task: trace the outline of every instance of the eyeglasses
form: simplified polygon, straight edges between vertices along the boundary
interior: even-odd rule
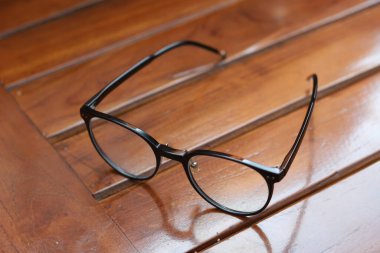
[[[317,96],[318,80],[315,74],[311,75],[308,79],[313,81],[313,88],[311,97],[304,121],[293,145],[280,166],[270,167],[232,155],[220,152],[208,150],[194,150],[190,151],[176,149],[160,143],[144,131],[114,116],[95,110],[96,106],[111,92],[126,80],[160,56],[176,48],[183,46],[193,46],[218,55],[222,61],[226,56],[225,52],[204,44],[192,41],[179,41],[165,47],[153,54],[146,57],[115,79],[95,95],[81,107],[80,112],[81,116],[85,122],[90,138],[96,150],[106,163],[123,176],[133,180],[146,180],[152,178],[157,172],[164,157],[181,163],[190,182],[195,191],[209,203],[220,210],[231,214],[247,216],[257,214],[266,208],[270,201],[273,193],[274,185],[285,177],[298,151],[308,126]]]

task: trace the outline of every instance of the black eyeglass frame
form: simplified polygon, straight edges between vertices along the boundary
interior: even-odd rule
[[[156,175],[161,164],[162,157],[170,159],[181,163],[192,186],[200,196],[213,206],[225,212],[236,215],[249,216],[257,214],[264,210],[268,205],[272,197],[274,188],[274,184],[282,180],[287,173],[296,155],[301,144],[311,117],[311,116],[317,96],[318,84],[318,79],[316,74],[311,75],[308,80],[313,79],[313,88],[311,97],[304,121],[293,145],[280,166],[273,167],[267,166],[233,155],[217,151],[198,149],[190,151],[177,149],[171,147],[165,144],[161,144],[146,132],[131,124],[111,115],[95,110],[96,106],[111,92],[126,80],[160,56],[176,48],[183,46],[194,46],[219,55],[222,61],[226,57],[226,53],[210,46],[194,41],[179,41],[171,44],[146,57],[111,82],[85,103],[80,109],[80,114],[85,123],[87,129],[92,143],[99,154],[114,170],[126,177],[133,180],[148,180]],[[261,209],[251,212],[247,212],[235,210],[222,205],[215,201],[205,193],[197,183],[190,171],[189,162],[191,158],[199,155],[215,157],[224,159],[241,164],[254,170],[262,176],[266,182],[268,187],[268,197],[266,202]],[[143,139],[151,148],[155,155],[156,159],[156,166],[153,173],[146,176],[142,175],[138,177],[124,171],[108,157],[98,144],[91,128],[91,118],[99,118],[116,124],[132,132]]]

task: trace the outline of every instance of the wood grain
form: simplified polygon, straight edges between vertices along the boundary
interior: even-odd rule
[[[3,38],[21,30],[29,28],[33,26],[64,15],[73,11],[90,6],[100,1],[98,0],[70,0],[62,1],[58,0],[48,1],[32,1],[10,0],[2,0],[0,3],[0,15],[1,19],[0,26],[0,38]]]
[[[303,200],[299,203],[243,231],[207,250],[205,252],[274,252],[347,252],[355,251],[366,252],[380,252],[380,244],[378,237],[380,230],[380,203],[377,199],[380,188],[380,162],[377,163],[325,190]]]
[[[74,174],[51,146],[38,132],[34,127],[20,111],[10,95],[0,88],[0,116],[3,120],[0,126],[0,151],[1,155],[0,162],[0,192],[0,243],[2,252],[132,252],[137,252],[125,236],[105,213],[101,207],[97,206],[96,202]]]
[[[254,0],[226,0],[192,1],[175,0],[151,1],[94,0],[57,2],[37,1],[17,1],[0,0],[0,16],[6,21],[0,24],[0,87],[4,82],[9,93],[0,88],[0,252],[200,252],[206,250],[213,252],[291,251],[310,252],[377,252],[380,247],[378,242],[379,204],[377,200],[380,163],[380,102],[379,0],[264,1]],[[315,71],[320,79],[319,97],[304,141],[292,167],[284,180],[276,184],[272,201],[268,208],[256,216],[240,218],[220,212],[203,200],[192,188],[181,166],[164,160],[158,175],[149,181],[135,183],[117,175],[96,154],[78,118],[78,107],[93,93],[142,57],[168,43],[180,39],[198,40],[229,51],[229,58],[210,69],[216,57],[192,48],[183,48],[164,57],[137,75],[104,101],[99,110],[113,113],[149,132],[159,141],[181,149],[207,148],[237,155],[267,165],[279,165],[292,144],[303,119],[311,88],[304,78]],[[195,158],[199,166],[190,171],[210,196],[234,204],[245,204],[266,197],[266,188],[257,192],[252,183],[254,171],[236,167],[210,166]],[[137,141],[122,131],[120,136],[104,123],[94,127],[97,136],[108,137],[106,144],[124,160],[147,170],[148,164]],[[2,34],[1,25],[13,23],[15,28]]]
[[[173,147],[190,150],[219,140],[233,134],[238,130],[254,127],[289,111],[306,102],[305,91],[309,88],[304,78],[315,71],[320,77],[320,91],[344,86],[344,81],[358,74],[378,66],[380,62],[376,56],[380,54],[378,43],[379,39],[378,24],[374,18],[380,14],[380,8],[376,7],[331,25],[286,44],[254,57],[248,58],[204,79],[181,88],[126,113],[121,118],[145,130],[162,143],[168,143]],[[101,198],[127,185],[129,181],[112,171],[97,154],[90,141],[87,133],[85,132],[56,144],[56,146],[85,183],[92,193]],[[122,150],[127,155],[128,150]],[[121,140],[126,137],[120,136]]]
[[[360,168],[365,164],[380,159],[380,134],[378,102],[380,98],[380,72],[338,92],[317,101],[312,121],[298,155],[286,178],[276,185],[272,201],[269,208],[262,215],[266,217],[274,210],[278,210],[292,204],[296,199],[328,185]],[[195,193],[188,181],[182,167],[176,166],[161,173],[145,183],[137,185],[103,201],[103,205],[140,252],[176,252],[183,252],[210,241],[215,242],[220,235],[228,235],[234,228],[260,220],[260,215],[245,219],[227,215],[216,210]],[[234,154],[269,165],[278,165],[292,144],[305,113],[304,107],[214,148],[218,150]],[[245,181],[244,174],[240,180]]]
[[[328,0],[318,1],[283,1],[276,3],[277,11],[272,9],[273,1],[249,1],[240,2],[228,8],[223,9],[134,44],[123,47],[81,64],[73,66],[28,83],[12,90],[13,94],[22,108],[46,137],[56,140],[74,133],[85,128],[78,114],[78,109],[86,100],[114,78],[140,59],[167,44],[176,40],[189,39],[198,40],[218,47],[227,51],[230,56],[229,61],[257,51],[335,19],[352,13],[374,4],[376,2],[362,2],[357,0],[332,2]],[[187,47],[165,56],[131,79],[101,105],[103,111],[116,113],[145,102],[163,91],[167,91],[195,75],[199,75],[199,71],[188,71],[202,65],[215,62],[215,57],[196,49]],[[57,113],[46,114],[46,105]],[[278,11],[282,13],[280,19]]]
[[[68,15],[63,18],[46,23],[13,35],[0,41],[0,54],[2,58],[0,65],[0,74],[2,81],[6,86],[17,83],[49,73],[80,62],[126,44],[135,42],[143,37],[147,37],[198,16],[218,9],[219,4],[225,7],[223,0],[196,1],[167,0],[159,1],[146,0],[136,1],[110,0]]]

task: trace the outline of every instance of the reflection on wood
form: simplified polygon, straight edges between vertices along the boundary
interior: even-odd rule
[[[303,92],[310,87],[304,80],[311,72],[317,72],[320,77],[320,98],[326,89],[341,87],[345,84],[344,80],[369,69],[376,68],[379,64],[378,59],[371,55],[380,54],[377,37],[379,25],[374,20],[380,13],[380,6],[366,11],[340,22],[329,26],[263,54],[245,60],[230,66],[226,69],[200,81],[184,87],[141,106],[121,116],[122,119],[143,129],[153,136],[161,143],[169,143],[173,147],[190,150],[195,148],[235,134],[237,130],[256,126],[295,109],[299,105],[306,103],[308,99]],[[130,184],[127,179],[113,172],[111,168],[98,156],[91,143],[86,132],[84,132],[55,145],[93,193],[99,198],[106,196]],[[342,55],[341,51],[350,52]],[[127,154],[129,150],[122,150]],[[349,50],[356,47],[355,51]],[[352,28],[347,31],[346,27]],[[363,36],[368,39],[362,40]],[[330,63],[327,67],[326,62]]]
[[[162,0],[124,1],[120,0],[16,1],[2,0],[0,4],[0,83],[0,112],[0,252],[190,252],[207,250],[213,252],[375,252],[379,251],[379,211],[378,192],[380,149],[380,43],[380,0],[314,0],[306,1],[218,0],[202,1]],[[292,167],[284,180],[276,184],[271,204],[260,214],[250,217],[237,217],[225,214],[212,207],[195,192],[180,165],[164,160],[159,173],[151,180],[139,183],[130,181],[112,171],[96,153],[79,118],[79,106],[99,89],[138,60],[164,45],[180,39],[197,40],[228,51],[229,57],[215,66],[216,57],[195,48],[184,47],[164,56],[132,78],[104,101],[99,110],[113,113],[145,130],[162,143],[181,149],[208,148],[236,155],[270,166],[280,164],[292,144],[304,117],[311,87],[304,78],[316,72],[320,79],[319,98],[306,136]],[[245,208],[244,194],[248,193],[247,202],[266,197],[265,190],[252,192],[252,171],[218,164],[213,166],[200,159],[191,172],[209,195],[230,204],[240,203]],[[117,136],[118,128],[106,129],[104,123],[94,127],[97,137],[118,160],[141,166],[138,171],[147,169],[146,156],[131,137]]]
[[[121,227],[126,234],[134,243],[137,249],[142,252],[150,252],[162,245],[166,245],[164,249],[170,251],[185,251],[197,246],[197,250],[247,226],[291,204],[299,198],[329,184],[333,183],[340,178],[359,169],[365,164],[380,158],[379,148],[380,142],[379,133],[380,129],[377,123],[380,119],[380,112],[377,108],[380,94],[380,74],[377,74],[317,102],[311,127],[306,136],[293,166],[285,179],[276,185],[271,205],[263,214],[242,220],[217,211],[201,198],[191,187],[181,166],[176,166],[161,173],[146,183],[160,200],[159,202],[149,194],[144,187],[137,185],[118,194],[102,202],[109,214]],[[279,164],[288,150],[296,134],[304,116],[304,109],[299,109],[293,113],[265,125],[216,147],[220,151],[232,153],[264,164],[273,165]],[[178,237],[177,230],[190,230],[192,235],[185,239]],[[166,220],[172,222],[176,228],[165,226]],[[331,110],[336,113],[330,115]]]
[[[377,163],[325,190],[307,198],[301,202],[262,222],[237,234],[206,251],[207,252],[257,252],[349,252],[354,249],[361,252],[378,252],[380,248],[378,237],[380,230],[380,221],[379,217],[380,207],[377,197],[380,190],[379,182],[380,178],[380,163]],[[263,241],[263,237],[273,239]],[[259,226],[261,233],[256,232]]]

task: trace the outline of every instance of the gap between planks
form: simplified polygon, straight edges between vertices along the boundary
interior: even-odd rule
[[[302,190],[297,192],[285,199],[275,204],[256,216],[246,218],[236,225],[229,228],[218,234],[212,238],[202,243],[186,252],[201,252],[240,232],[245,229],[264,220],[301,201],[329,187],[338,182],[343,180],[356,173],[379,161],[380,161],[380,150],[376,152],[332,174],[325,179],[317,182]]]
[[[4,39],[17,33],[32,28],[36,26],[41,25],[54,20],[59,19],[71,14],[82,10],[93,6],[103,1],[104,0],[89,0],[89,1],[82,3],[76,5],[68,8],[56,13],[47,16],[41,19],[38,19],[19,26],[7,30],[1,33],[0,34],[0,40]]]
[[[291,102],[279,108],[264,115],[259,118],[255,119],[244,125],[238,126],[222,136],[203,143],[199,143],[194,149],[205,148],[205,147],[210,148],[232,139],[245,133],[286,115],[304,106],[309,103],[309,97],[304,97],[302,98]],[[325,88],[318,90],[318,100],[336,92],[365,78],[375,73],[380,70],[380,64],[374,68],[346,76],[334,82],[329,84]],[[99,201],[111,196],[129,187],[139,183],[129,180],[125,180],[110,185],[98,191],[93,193],[94,198]],[[161,172],[175,165],[175,161],[169,161],[161,164]]]
[[[357,14],[369,8],[374,7],[380,3],[379,0],[365,2],[354,7],[350,8],[330,17],[328,17],[306,27],[297,30],[277,39],[265,44],[262,44],[257,47],[250,47],[238,53],[233,55],[211,68],[205,69],[195,73],[191,73],[176,80],[168,83],[147,93],[141,95],[129,101],[121,106],[115,108],[108,113],[116,116],[147,103],[157,97],[157,96],[165,94],[190,83],[196,81],[239,61],[248,57],[265,52],[275,47],[309,33],[332,23],[337,22]],[[81,121],[53,135],[48,137],[49,142],[53,144],[66,139],[74,135],[86,130],[84,125]],[[114,48],[103,52],[95,55],[93,57],[87,58],[73,64],[74,65],[87,61],[109,51],[131,44],[140,39],[137,39],[126,44],[121,43]],[[35,78],[33,77],[22,83],[8,86],[6,90],[10,91],[15,88],[28,82],[46,75],[44,74]],[[221,7],[218,8],[214,7],[215,11],[223,8]],[[224,7],[226,7],[227,3],[223,3]],[[203,16],[197,13],[197,17]],[[63,68],[71,66],[71,63]],[[45,74],[49,74],[56,71],[56,70]],[[204,15],[211,13],[212,12],[204,13]],[[145,40],[146,37],[140,38]],[[149,37],[156,33],[152,33]],[[163,29],[158,32],[164,31]]]
[[[145,31],[135,35],[130,38],[123,39],[119,41],[99,49],[93,52],[88,53],[68,61],[62,64],[59,64],[49,69],[31,75],[25,78],[22,78],[17,81],[9,83],[6,89],[7,91],[11,91],[15,88],[25,85],[30,82],[61,70],[86,62],[90,60],[98,57],[104,54],[118,49],[135,43],[144,39],[146,39],[160,33],[180,25],[218,11],[222,9],[226,8],[238,2],[240,0],[228,0],[228,1],[221,3],[197,12],[177,19],[164,24],[162,24],[155,28],[149,29]],[[367,8],[375,5],[370,5],[365,8]]]

